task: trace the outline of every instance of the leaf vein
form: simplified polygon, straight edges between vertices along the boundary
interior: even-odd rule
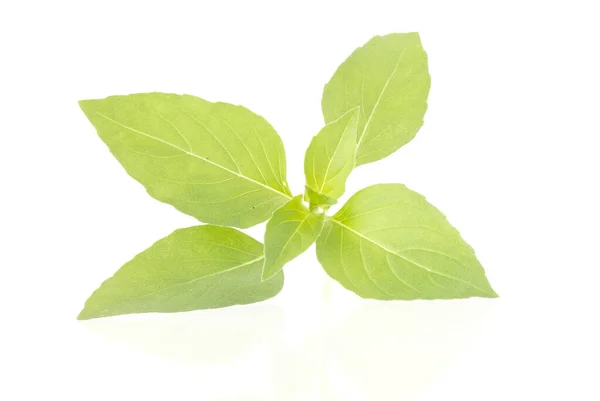
[[[99,112],[95,112],[99,115],[107,120],[112,122],[122,127],[131,131],[162,143],[168,146],[170,146],[182,152],[199,159],[214,166],[222,169],[232,174],[256,184],[280,195],[291,201],[292,197],[278,190],[253,179],[219,164],[205,158],[194,153],[188,151],[162,139],[153,136],[144,132],[135,129],[110,118]]]
[[[485,292],[484,290],[478,287],[470,282],[465,281],[453,276],[433,270],[429,267],[423,265],[414,260],[407,257],[401,254],[400,252],[391,250],[379,243],[361,233],[357,231],[337,220],[330,218],[331,221],[335,223],[348,230],[356,235],[365,239],[380,247],[385,251],[393,254],[406,261],[431,273],[437,274],[444,277],[457,281],[470,286],[480,291]]]

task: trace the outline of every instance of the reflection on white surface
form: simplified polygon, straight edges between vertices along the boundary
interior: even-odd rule
[[[124,343],[143,352],[163,357],[178,363],[193,364],[224,365],[242,357],[256,347],[275,341],[274,337],[281,330],[283,314],[279,307],[266,304],[256,304],[248,306],[170,314],[151,314],[120,316],[112,318],[99,319],[82,322],[88,328],[109,340]]]
[[[345,378],[344,384],[352,387],[358,398],[352,399],[387,401],[413,398],[422,393],[451,366],[451,362],[471,339],[478,322],[480,322],[490,304],[484,300],[460,301],[410,302],[368,302],[353,313],[340,325],[328,333],[324,333],[323,339],[327,362],[331,371],[340,372]],[[330,399],[327,391],[321,399],[325,400]]]
[[[261,347],[267,348],[258,365],[256,359],[250,359],[247,365],[261,370],[261,375],[267,376],[267,386],[261,384],[252,388],[237,387],[235,396],[215,398],[221,401],[302,401],[306,400],[339,401],[365,400],[390,401],[413,399],[426,392],[452,365],[453,360],[473,338],[491,303],[481,299],[423,302],[388,302],[362,301],[357,308],[337,323],[333,323],[331,308],[325,304],[320,316],[315,315],[315,327],[307,331],[302,344],[297,348],[287,342],[284,318],[293,320],[294,316],[287,316],[284,308],[269,304],[258,304],[237,308],[164,315],[157,314],[93,320],[85,323],[86,327],[110,340],[124,343],[133,348],[183,364],[199,364],[222,370],[222,374],[237,377],[233,365],[245,358],[253,358],[252,350]],[[330,298],[326,295],[323,302],[330,303]]]

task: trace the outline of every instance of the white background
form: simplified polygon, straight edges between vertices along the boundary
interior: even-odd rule
[[[600,400],[599,262],[600,78],[598,10],[596,1],[451,1],[271,2],[212,2],[6,1],[0,7],[0,309],[0,400],[223,400],[232,401],[377,400]],[[302,162],[306,145],[323,124],[320,108],[321,90],[339,64],[357,47],[376,34],[419,31],[429,57],[432,87],[424,126],[412,142],[387,159],[358,168],[350,178],[345,198],[366,185],[379,182],[401,182],[420,192],[445,213],[475,250],[500,298],[436,302],[368,302],[360,299],[327,278],[316,261],[313,248],[286,267],[286,284],[281,294],[266,302],[245,307],[167,315],[128,316],[84,322],[74,320],[88,295],[127,260],[176,228],[198,224],[192,218],[150,198],[112,157],[76,104],[79,99],[152,91],[182,93],[244,105],[268,119],[282,136],[287,151],[289,183],[296,194],[303,188]],[[263,224],[248,231],[260,240]]]

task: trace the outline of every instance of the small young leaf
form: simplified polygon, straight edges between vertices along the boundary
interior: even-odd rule
[[[281,271],[284,265],[302,253],[314,243],[323,226],[324,215],[310,212],[302,203],[302,196],[298,195],[275,212],[266,225],[265,240],[265,261],[262,275],[264,279],[268,279]]]
[[[337,199],[318,193],[314,191],[309,187],[305,185],[304,201],[309,202],[312,207],[319,207],[323,209],[327,209],[331,206],[337,204]]]
[[[239,304],[248,304],[274,297],[283,287],[283,273],[281,272],[269,280],[261,282],[261,275],[264,257],[262,244],[247,235],[232,228],[204,225],[177,230],[168,236],[160,240],[125,264],[115,275],[104,282],[87,301],[77,319],[87,319],[124,314],[152,312],[173,312],[224,307]]]
[[[317,242],[317,257],[328,274],[348,289],[365,298],[385,299],[437,299],[477,297],[497,297],[472,249],[461,237],[458,231],[449,224],[445,216],[420,195],[399,184],[381,184],[368,187],[353,195],[337,214],[327,220]]]
[[[358,125],[358,147],[356,157],[357,166],[381,159],[389,155],[410,141],[422,125],[426,109],[430,83],[426,54],[422,47],[418,33],[406,33],[374,37],[363,46],[355,50],[340,66],[324,89],[322,101],[322,108],[326,123],[334,121],[349,110],[358,106],[361,107]]]
[[[203,222],[247,228],[268,219],[275,210],[292,197],[286,181],[285,153],[280,137],[264,119],[243,107],[224,103],[212,103],[193,96],[156,93],[148,93],[81,101],[80,106],[110,150],[130,175],[144,185],[150,195]]]
[[[307,187],[317,194],[316,198],[307,192],[310,204],[321,205],[323,197],[337,199],[345,192],[345,183],[353,168],[356,151],[357,131],[359,109],[358,107],[345,113],[341,117],[325,126],[312,140],[306,152],[304,166]]]

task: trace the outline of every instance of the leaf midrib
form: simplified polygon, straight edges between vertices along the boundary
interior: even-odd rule
[[[147,137],[151,139],[155,140],[180,151],[181,152],[187,154],[224,170],[236,176],[254,183],[278,194],[291,201],[291,196],[269,186],[244,175],[236,172],[228,168],[203,157],[164,140],[123,124],[101,113],[96,111],[96,114],[107,120],[133,132]]]
[[[138,300],[147,297],[179,287],[191,284],[198,281],[223,274],[260,261],[260,260],[264,259],[264,255],[244,263],[223,270],[199,277],[186,281],[179,283],[145,294],[122,300],[122,302],[126,302],[134,300]],[[108,307],[110,308],[106,308],[101,312],[114,308],[114,306]]]
[[[291,234],[282,248],[281,252],[279,254],[273,263],[273,265],[276,265],[282,257],[286,249],[290,243],[293,238],[298,234],[300,229],[310,216],[310,212],[306,213],[305,217],[301,220],[299,222],[296,228],[292,234]]]
[[[333,177],[329,179],[328,176],[331,165],[339,149],[340,145],[345,138],[346,133],[349,123],[345,125],[341,135],[339,137],[336,146],[332,155],[329,159],[328,163],[319,192],[321,195],[324,188],[327,183],[333,180]],[[358,106],[345,113],[337,119],[328,124],[329,126],[338,122],[347,115],[353,112],[357,109],[360,109],[360,106]],[[314,154],[313,156],[313,177],[314,175]],[[340,172],[333,176],[336,177]],[[329,196],[329,193],[323,195]],[[351,118],[350,122],[353,120]]]
[[[476,286],[469,282],[467,282],[456,277],[433,270],[423,265],[403,256],[399,252],[390,250],[390,249],[359,232],[337,220],[332,217],[328,217],[329,220],[337,224],[341,227],[346,229],[358,236],[370,242],[379,247],[385,251],[394,255],[413,265],[414,265],[430,273],[436,274],[445,277],[462,283],[470,286],[480,291],[485,293],[486,291]]]
[[[358,140],[357,145],[357,154],[360,147],[361,143],[368,128],[372,118],[390,82],[396,73],[401,60],[406,50],[406,46],[400,54],[393,70],[387,79],[369,115]],[[364,105],[361,105],[361,108],[364,108]]]

